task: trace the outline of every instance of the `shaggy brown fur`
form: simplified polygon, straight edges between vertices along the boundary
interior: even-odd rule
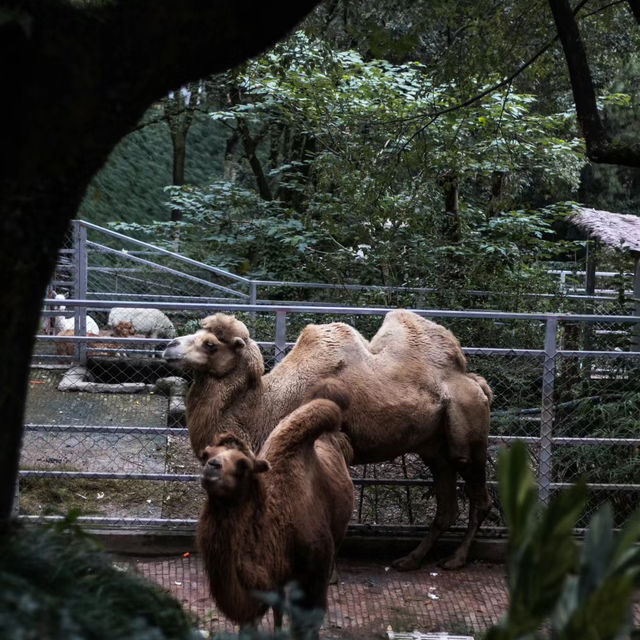
[[[317,398],[303,405],[282,421],[271,434],[262,451],[256,457],[245,442],[233,433],[218,434],[203,452],[202,485],[208,494],[199,519],[197,538],[209,579],[211,593],[221,611],[234,622],[243,625],[256,623],[268,607],[254,596],[255,591],[282,591],[287,583],[295,580],[304,595],[298,606],[308,609],[325,609],[327,591],[336,546],[343,537],[353,509],[353,486],[342,453],[322,434],[338,430],[342,420],[341,410],[333,401]]]
[[[124,321],[114,327],[112,331],[101,331],[99,336],[128,337],[134,337],[135,333],[133,323]],[[56,343],[56,351],[58,355],[75,355],[75,343],[70,341],[62,341]],[[117,343],[104,343],[92,341],[87,343],[87,346],[92,349],[103,349],[112,350],[117,347]],[[76,332],[72,329],[62,331],[57,334],[59,336],[74,336]],[[112,355],[114,351],[105,351],[104,355]],[[88,336],[91,337],[97,336],[93,333],[89,333]]]
[[[427,537],[413,552],[393,564],[400,570],[417,568],[440,534],[454,522],[457,514],[456,473],[464,478],[470,500],[469,525],[461,545],[444,566],[451,569],[465,564],[471,540],[491,505],[486,486],[485,471],[491,392],[484,378],[466,372],[466,358],[452,332],[405,309],[389,312],[369,344],[354,328],[342,323],[306,326],[291,352],[266,376],[259,346],[250,338],[246,326],[232,316],[217,314],[203,320],[200,332],[173,340],[163,354],[167,360],[194,372],[194,381],[187,397],[187,421],[193,450],[198,456],[217,432],[229,431],[243,436],[257,451],[274,426],[309,397],[310,391],[322,382],[333,378],[348,390],[350,405],[345,412],[343,428],[353,448],[355,464],[389,460],[405,453],[418,453],[433,472],[437,514]]]

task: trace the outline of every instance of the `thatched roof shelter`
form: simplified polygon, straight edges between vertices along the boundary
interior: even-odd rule
[[[588,208],[581,208],[569,217],[571,222],[590,237],[598,240],[609,247],[618,248],[629,251],[635,261],[633,285],[633,298],[635,302],[634,316],[640,316],[640,216],[610,212]],[[587,276],[586,291],[593,293],[595,282],[595,261],[588,251],[587,260]],[[634,351],[640,351],[640,322],[632,328],[631,344],[630,349]]]
[[[570,220],[575,226],[583,231],[589,236],[597,239],[607,246],[625,249],[633,253],[640,253],[640,216],[617,213],[589,208],[581,208],[570,216]]]

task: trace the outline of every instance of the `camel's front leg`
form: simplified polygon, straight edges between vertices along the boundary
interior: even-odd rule
[[[418,569],[426,556],[432,548],[442,533],[452,525],[456,518],[457,512],[456,489],[456,471],[448,461],[443,459],[435,461],[430,460],[425,462],[431,469],[434,482],[434,491],[437,505],[435,518],[427,535],[414,550],[407,555],[394,561],[392,565],[396,570],[405,571]]]

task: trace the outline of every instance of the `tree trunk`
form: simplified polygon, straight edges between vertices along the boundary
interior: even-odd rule
[[[0,78],[3,86],[10,87],[10,97],[0,102],[0,271],[5,275],[0,300],[0,351],[4,357],[0,375],[0,527],[7,523],[11,515],[18,467],[29,366],[43,295],[70,220],[76,213],[88,183],[120,139],[133,128],[149,105],[185,82],[228,69],[276,42],[317,4],[316,0],[305,0],[285,7],[249,0],[230,3],[218,1],[184,0],[178,5],[167,0],[117,0],[100,4],[70,3],[66,0],[24,0],[20,3],[0,0]]]
[[[173,151],[173,161],[172,184],[176,186],[180,186],[184,185],[185,179],[186,149],[186,136],[187,132],[183,128],[177,129],[171,128],[171,136]],[[182,211],[175,209],[171,209],[171,221],[176,222],[182,220]]]
[[[602,163],[619,164],[634,167],[640,167],[640,144],[636,143],[629,144],[610,138],[599,115],[594,87],[584,45],[572,10],[568,0],[548,0],[553,15],[559,37],[563,47],[570,78],[578,122],[585,140],[588,156],[593,162]],[[635,3],[631,1],[630,6],[634,9]]]
[[[262,199],[270,202],[273,198],[270,186],[263,170],[262,165],[257,155],[257,143],[253,138],[245,121],[239,118],[238,123],[238,130],[244,149],[246,157],[254,175],[259,193]]]
[[[448,244],[457,244],[461,241],[462,235],[462,226],[460,218],[459,205],[459,187],[458,178],[455,172],[448,172],[439,179],[443,190],[445,209],[444,215],[443,233],[445,240]]]
[[[2,247],[0,251],[0,270],[4,275],[2,298],[4,311],[0,316],[0,349],[3,354],[3,365],[0,369],[0,407],[3,423],[0,434],[0,524],[9,517],[14,497],[22,436],[22,423],[26,397],[31,353],[38,326],[43,297],[70,219],[75,215],[83,192],[76,187],[66,190],[61,182],[53,181],[49,190],[42,186],[29,197],[24,197],[20,185],[11,193],[12,184],[2,184],[3,197],[0,203],[0,232]]]
[[[497,216],[504,207],[504,198],[507,174],[507,171],[496,171],[491,172],[491,198],[489,202],[487,213],[487,219]]]

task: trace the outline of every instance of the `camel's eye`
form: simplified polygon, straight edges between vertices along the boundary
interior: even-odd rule
[[[240,458],[236,463],[236,474],[237,476],[241,476],[245,474],[248,470],[249,469],[249,465],[247,460],[243,458]]]
[[[211,352],[215,352],[217,349],[218,348],[216,343],[212,342],[205,342],[204,344],[206,349]]]

